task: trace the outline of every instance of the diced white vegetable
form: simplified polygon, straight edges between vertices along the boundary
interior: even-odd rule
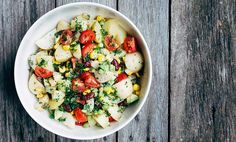
[[[51,78],[48,79],[48,80],[50,84],[52,87],[56,86],[56,82]]]
[[[31,55],[28,60],[29,64],[32,69],[35,69],[37,63],[36,60],[36,55]]]
[[[55,100],[49,100],[48,105],[49,103],[49,108],[53,110],[57,109],[64,101],[64,99],[62,99],[57,101]]]
[[[100,74],[97,72],[93,73],[95,74],[95,76],[100,83],[103,83],[108,81],[113,80],[118,76],[118,73],[116,72],[106,71],[108,72],[103,73],[105,74]]]
[[[63,77],[62,76],[61,74],[57,72],[53,72],[53,77],[56,82],[61,81]]]
[[[127,68],[128,69],[133,72],[137,72],[142,68],[143,64],[143,60],[142,55],[138,52],[133,52],[135,53],[126,54],[125,59],[124,61]]]
[[[58,46],[54,54],[55,56],[56,61],[60,62],[64,62],[68,60],[72,57],[72,55],[70,51],[71,50],[67,50],[67,51],[62,48],[62,46]]]
[[[56,30],[59,31],[65,30],[70,28],[69,25],[70,24],[63,20],[60,20],[57,25]]]
[[[136,95],[133,94],[131,95],[127,98],[127,103],[130,104],[134,102],[140,98]]]
[[[80,44],[78,44],[74,47],[75,51],[73,52],[73,56],[79,59],[81,59],[81,57],[82,57]]]
[[[105,115],[107,114],[100,114],[102,115],[97,115],[93,117],[97,123],[103,127],[104,128],[105,128],[110,125],[109,120],[109,118]]]
[[[95,126],[96,122],[93,118],[92,116],[88,116],[88,122],[91,127]]]
[[[102,39],[101,28],[100,24],[96,21],[96,23],[95,21],[92,27],[92,30],[95,31],[96,36],[95,37],[95,42],[100,43],[102,42]]]
[[[91,112],[94,108],[94,98],[90,99],[85,102],[90,106],[89,109],[90,107],[89,112]]]
[[[54,44],[54,34],[56,33],[56,29],[51,30],[49,33],[48,33],[45,35],[40,39],[36,41],[36,45],[40,48],[46,50],[52,49]]]
[[[119,21],[118,21],[114,19],[109,19],[111,20],[106,21],[103,27],[106,31],[108,31],[109,34],[114,36],[116,40],[118,43],[118,44],[122,44],[123,43],[125,38],[126,38],[126,33],[123,28],[119,25]]]
[[[74,128],[75,126],[75,120],[73,116],[69,113],[68,112],[64,112],[62,118],[65,118],[65,121],[63,122],[62,123],[66,126],[70,128]]]
[[[71,20],[70,26],[74,31],[77,25],[79,26],[77,27],[80,27],[82,31],[86,30],[88,27],[89,22],[88,19],[89,21],[89,16],[84,14],[82,14],[76,17]]]
[[[39,98],[38,102],[44,105],[44,104],[48,104],[49,100],[49,98],[47,94],[46,94],[41,98]]]
[[[96,60],[92,61],[91,62],[91,66],[94,68],[98,68],[99,64],[100,63]]]
[[[42,106],[44,105],[38,102],[36,102],[34,106],[35,109],[39,111],[43,111],[44,110]]]
[[[36,62],[39,63],[42,59],[44,56],[48,56],[48,55],[47,51],[42,51],[38,52],[35,56],[36,56]]]
[[[102,48],[101,51],[102,54],[106,55],[110,54],[110,51],[108,49],[104,48]]]
[[[116,105],[113,106],[108,108],[108,112],[110,113],[111,117],[117,121],[119,121],[121,117],[122,113],[120,112],[119,111],[119,107]]]
[[[34,94],[36,94],[40,92],[43,93],[45,93],[45,88],[42,83],[39,82],[34,74],[32,74],[29,80],[29,85],[28,83],[29,87],[28,85],[30,91]]]
[[[57,120],[63,116],[64,112],[57,109],[56,111],[55,109],[54,115],[54,119],[56,119]]]
[[[65,93],[61,91],[56,90],[56,91],[53,92],[52,96],[52,100],[58,101],[64,98],[65,97]]]
[[[54,57],[52,56],[40,56],[42,57],[37,57],[37,64],[40,64],[41,61],[44,60],[44,64],[40,67],[42,67],[48,70],[53,72],[54,71],[53,62]]]
[[[123,99],[124,99],[131,95],[133,90],[132,85],[132,83],[130,79],[128,78],[125,79],[113,85],[116,89],[117,91],[118,96]]]

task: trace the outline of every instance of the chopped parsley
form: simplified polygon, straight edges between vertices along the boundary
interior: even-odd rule
[[[38,65],[41,67],[45,67],[47,65],[47,61],[43,59],[41,59],[40,63]]]

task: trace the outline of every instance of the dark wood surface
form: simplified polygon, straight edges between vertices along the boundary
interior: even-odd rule
[[[149,46],[151,52],[153,63],[153,80],[151,90],[147,101],[138,115],[126,127],[111,135],[94,141],[104,142],[117,141],[122,142],[133,141],[138,142],[153,141],[174,141],[236,141],[236,39],[236,0],[147,0],[87,0],[107,5],[118,10],[132,20],[140,30],[144,36]],[[17,96],[14,85],[13,73],[15,56],[19,45],[24,35],[32,24],[41,16],[50,10],[56,7],[64,4],[79,1],[77,0],[0,0],[0,42],[2,45],[0,48],[0,120],[0,142],[16,142],[41,141],[46,142],[75,141],[55,135],[43,128],[33,121],[23,108]]]

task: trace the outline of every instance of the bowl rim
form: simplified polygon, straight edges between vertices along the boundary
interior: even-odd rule
[[[57,7],[49,11],[43,15],[33,23],[27,31],[22,39],[20,44],[17,50],[17,54],[16,54],[14,66],[14,82],[17,94],[23,107],[33,120],[42,127],[48,131],[60,136],[67,138],[79,140],[89,140],[101,138],[112,134],[118,131],[123,128],[130,122],[134,119],[134,118],[140,111],[146,101],[147,97],[148,97],[151,84],[152,80],[152,64],[151,55],[147,44],[143,36],[139,30],[133,23],[131,20],[124,15],[118,11],[108,6],[101,4],[93,2],[74,2]],[[149,69],[147,73],[148,75],[147,87],[144,93],[142,101],[137,107],[136,111],[122,124],[124,125],[119,125],[109,132],[95,136],[91,136],[88,138],[77,136],[72,137],[67,135],[63,133],[59,133],[55,132],[52,128],[37,121],[36,117],[33,116],[28,110],[24,103],[22,95],[18,95],[20,94],[19,88],[19,84],[16,83],[16,77],[17,75],[16,66],[18,63],[20,58],[19,57],[19,50],[22,50],[22,43],[26,37],[27,33],[33,29],[34,25],[43,19],[48,15],[54,12],[67,7],[76,6],[74,5],[79,6],[84,5],[98,7],[114,13],[118,15],[130,24],[131,26],[137,33],[144,45],[144,47],[147,53],[147,57],[145,58],[148,62]]]

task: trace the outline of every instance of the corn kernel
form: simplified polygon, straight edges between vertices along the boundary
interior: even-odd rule
[[[82,69],[85,71],[89,71],[91,69],[87,68]]]
[[[140,90],[140,86],[138,84],[134,84],[133,87],[134,92],[135,91],[139,91]]]
[[[84,95],[89,94],[87,93],[91,93],[91,91],[92,90],[88,89],[84,91],[83,94]]]
[[[103,18],[101,16],[97,16],[96,19],[97,21],[101,21]]]
[[[139,73],[136,73],[136,76],[139,77],[140,77]]]
[[[55,60],[53,60],[53,63],[55,64],[59,64],[61,63]]]
[[[107,87],[103,89],[105,90],[104,91],[108,94],[114,93],[114,89],[111,87]]]
[[[69,112],[72,114],[70,115],[74,115],[74,111]]]
[[[65,72],[65,77],[67,77],[67,79],[70,75],[70,73],[68,71],[66,74]]]
[[[98,57],[98,61],[100,62],[104,61],[105,57],[103,54],[99,54]]]
[[[140,94],[140,91],[136,91],[135,94],[138,95]]]
[[[133,73],[131,70],[129,73],[128,71],[128,75],[132,75]]]
[[[66,51],[70,50],[70,46],[69,45],[65,45],[61,47]]]
[[[94,59],[94,52],[91,52],[90,55],[90,59]]]
[[[120,59],[118,58],[116,59],[119,64],[121,63]]]
[[[121,74],[122,73],[121,68],[119,68],[118,73],[119,74]]]
[[[43,92],[44,92],[46,91],[42,88],[36,88],[37,95],[38,94],[39,94]]]
[[[59,71],[60,73],[64,73],[66,70],[67,69],[63,66],[64,67],[59,67]]]
[[[40,93],[36,95],[37,98],[41,98],[45,95],[41,93]]]
[[[122,58],[124,62],[126,58],[124,57],[122,57]]]

